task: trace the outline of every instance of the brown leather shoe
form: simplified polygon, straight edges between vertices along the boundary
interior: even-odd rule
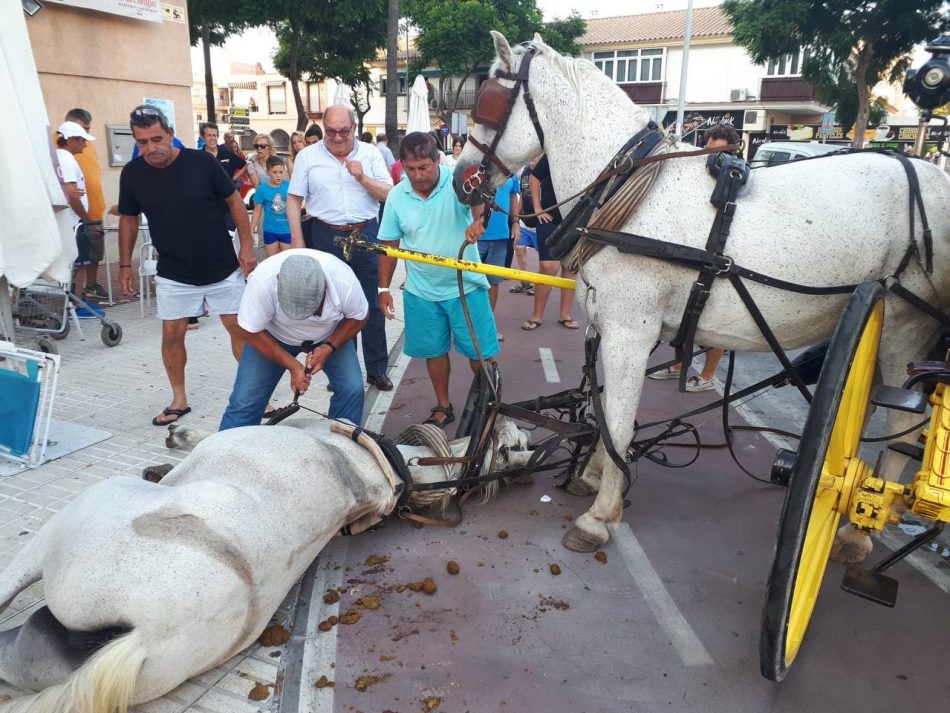
[[[367,376],[367,382],[381,391],[388,391],[393,390],[394,386],[389,377],[384,374],[380,375]]]

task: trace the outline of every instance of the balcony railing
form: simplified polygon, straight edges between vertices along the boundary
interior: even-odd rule
[[[664,82],[644,82],[642,83],[629,83],[619,84],[619,86],[629,97],[634,103],[642,105],[651,104],[660,104],[663,100]]]
[[[816,97],[816,90],[815,86],[798,77],[776,77],[762,79],[760,89],[760,101],[814,101]]]
[[[463,89],[459,94],[458,105],[457,103],[456,109],[469,109],[473,108],[477,92],[471,89]],[[454,101],[455,95],[455,90],[446,90],[444,93],[445,103],[448,107]]]

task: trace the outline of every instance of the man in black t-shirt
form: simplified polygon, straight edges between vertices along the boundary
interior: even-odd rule
[[[561,276],[567,279],[574,279],[574,273],[562,269],[559,261],[551,258],[547,239],[561,222],[562,218],[557,205],[558,201],[553,186],[547,157],[545,154],[535,165],[529,177],[530,192],[534,199],[534,209],[538,214],[537,238],[539,258],[539,273],[547,275],[556,275],[561,268]],[[541,325],[547,301],[553,288],[537,283],[535,290],[532,316],[521,325],[524,330],[533,331]],[[561,288],[558,324],[569,329],[578,329],[579,323],[572,319],[570,311],[575,292],[573,289]]]
[[[240,178],[247,171],[247,163],[245,159],[230,150],[224,144],[218,145],[219,129],[217,123],[207,122],[200,125],[200,133],[204,143],[204,150],[214,157],[238,189]],[[222,209],[225,215],[225,221],[230,232],[236,229],[230,215],[227,203],[222,203]]]
[[[172,143],[173,132],[161,110],[143,104],[130,114],[130,126],[141,156],[123,167],[120,179],[119,214],[120,280],[125,291],[132,291],[134,278],[131,266],[131,255],[141,212],[146,215],[153,244],[158,254],[156,285],[157,315],[163,322],[162,357],[173,393],[172,403],[151,422],[164,427],[190,412],[185,388],[184,369],[187,358],[184,341],[189,317],[199,314],[206,308],[218,314],[231,336],[233,356],[239,358],[243,344],[237,321],[237,313],[244,287],[244,278],[257,266],[247,213],[231,179],[208,152],[175,148]],[[226,203],[240,237],[240,254],[236,257],[222,210],[222,202]]]

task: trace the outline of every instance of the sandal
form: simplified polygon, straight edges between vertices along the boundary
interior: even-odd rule
[[[564,319],[558,320],[558,324],[568,329],[579,329],[579,323],[571,318]]]
[[[542,322],[537,320],[529,319],[522,323],[521,328],[526,331],[532,331],[536,329],[541,326]]]
[[[164,427],[177,422],[182,417],[190,413],[192,409],[189,406],[182,409],[165,408],[161,414],[152,419],[152,424],[160,427]],[[175,416],[174,420],[160,420],[162,416]]]
[[[435,425],[442,428],[455,421],[453,405],[451,403],[447,406],[438,405],[430,410],[431,416],[422,423],[426,424]],[[435,418],[435,414],[442,413],[445,417],[441,420]]]

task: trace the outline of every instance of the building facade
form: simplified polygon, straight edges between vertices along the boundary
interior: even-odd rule
[[[109,206],[117,202],[119,172],[131,156],[132,142],[128,121],[130,111],[148,99],[170,111],[178,135],[188,145],[195,145],[192,125],[191,68],[186,2],[160,3],[156,0],[138,0],[135,4],[114,0],[98,0],[94,3],[68,0],[48,2],[35,14],[26,18],[28,31],[51,126],[55,129],[69,109],[80,107],[92,113],[92,133],[97,139],[89,144],[95,149],[102,169],[105,197]],[[99,10],[87,9],[92,4]]]
[[[232,132],[243,150],[253,150],[253,138],[260,133],[271,135],[278,152],[289,152],[290,134],[296,131],[298,114],[290,80],[277,73],[267,73],[260,64],[248,64],[231,62],[226,77],[218,78],[214,87],[215,99],[215,113],[212,121],[218,124],[222,134],[227,131]],[[324,82],[300,82],[299,87],[308,123],[322,123],[323,112],[328,105],[328,85]],[[196,133],[201,123],[208,121],[204,77],[195,76],[192,87],[193,117]]]

